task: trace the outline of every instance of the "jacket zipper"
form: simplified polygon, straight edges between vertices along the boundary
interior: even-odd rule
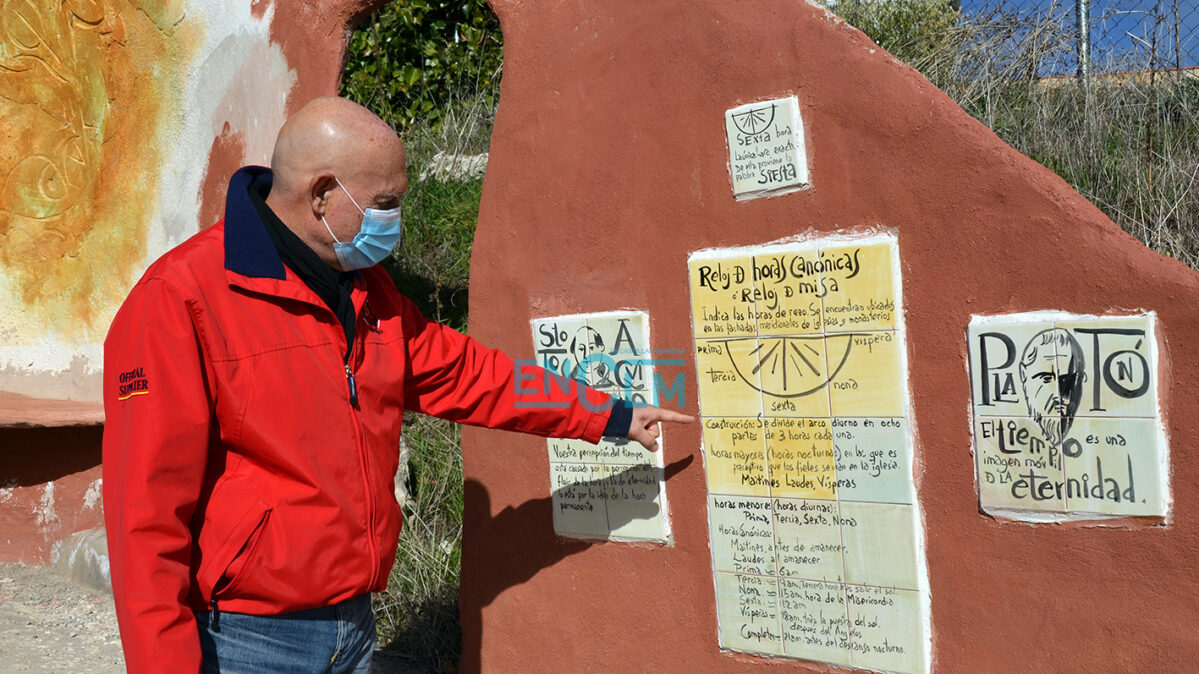
[[[354,424],[355,436],[363,479],[367,521],[367,538],[370,555],[370,574],[368,587],[373,587],[378,573],[378,555],[374,527],[374,506],[369,471],[369,461],[358,416],[359,405],[356,379],[353,370],[358,343],[359,330],[357,328],[345,357],[345,370],[351,406],[351,414]],[[362,322],[361,317],[355,316],[356,323]]]
[[[352,371],[351,366],[347,363],[345,366],[345,370],[347,381],[351,405],[355,408],[359,407],[356,382],[355,376]]]
[[[344,366],[350,400],[352,407],[356,409],[359,407],[357,386],[355,375],[352,368],[355,359],[357,343],[357,329],[351,338],[351,342],[344,357]]]

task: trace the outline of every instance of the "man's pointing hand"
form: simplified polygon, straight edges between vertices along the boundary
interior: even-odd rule
[[[660,408],[646,406],[634,408],[631,426],[628,435],[629,439],[640,443],[649,451],[657,451],[657,440],[660,434],[659,422],[688,423],[694,423],[695,417]]]

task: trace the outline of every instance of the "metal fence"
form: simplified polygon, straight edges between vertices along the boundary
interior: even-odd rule
[[[1193,70],[1199,75],[1199,0],[959,0],[964,17],[988,21],[1001,16],[1032,25],[1045,20],[1056,21],[1073,36],[1073,45],[1045,62],[1046,75],[1131,72],[1151,70]]]

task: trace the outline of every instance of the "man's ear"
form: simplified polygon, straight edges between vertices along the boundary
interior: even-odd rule
[[[310,207],[314,215],[319,218],[325,215],[328,207],[328,200],[331,192],[337,189],[337,184],[332,173],[324,172],[314,175],[310,180],[308,186],[308,192]]]

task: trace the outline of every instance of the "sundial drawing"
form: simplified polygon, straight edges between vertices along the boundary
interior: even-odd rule
[[[820,335],[759,338],[757,348],[735,356],[731,342],[745,340],[724,340],[725,351],[738,377],[754,389],[776,397],[789,398],[806,396],[824,388],[835,378],[848,360],[855,332],[825,336]],[[829,355],[840,350],[840,357],[829,357],[827,365],[824,357],[810,342],[824,339]],[[761,384],[757,384],[750,378],[756,376]]]
[[[748,135],[755,135],[768,129],[773,122],[775,114],[775,104],[771,104],[769,107],[755,108],[731,115],[734,124],[741,133]]]

